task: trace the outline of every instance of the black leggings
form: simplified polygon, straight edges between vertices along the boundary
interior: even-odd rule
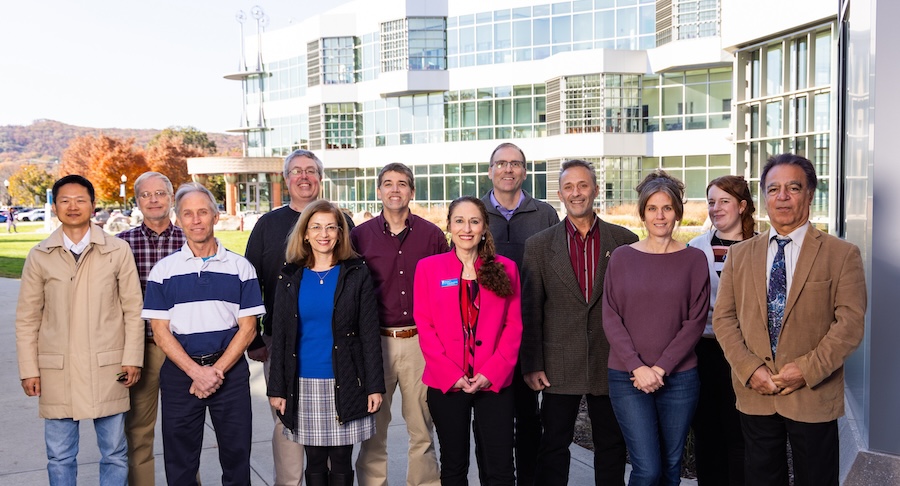
[[[306,452],[307,460],[307,467],[305,471],[315,473],[329,473],[328,462],[330,460],[331,470],[329,471],[340,474],[348,474],[352,472],[352,457],[353,445],[339,446],[307,446],[304,447]]]

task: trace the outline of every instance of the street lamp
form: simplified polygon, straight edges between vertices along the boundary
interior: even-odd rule
[[[123,211],[127,210],[127,206],[126,191],[125,184],[127,181],[127,176],[123,174],[121,177],[120,194],[120,195],[123,199]]]

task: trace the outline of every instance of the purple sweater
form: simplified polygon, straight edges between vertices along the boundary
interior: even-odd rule
[[[620,246],[612,253],[605,276],[603,300],[603,328],[610,345],[608,369],[631,372],[642,366],[659,366],[668,374],[688,370],[698,366],[694,348],[705,327],[709,304],[709,272],[705,255],[700,249],[689,247],[673,253],[659,254],[644,253],[629,246]]]

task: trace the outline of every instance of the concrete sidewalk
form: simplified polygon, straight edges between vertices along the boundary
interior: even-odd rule
[[[0,374],[0,432],[0,485],[38,485],[47,483],[46,458],[43,435],[43,420],[37,417],[38,399],[25,396],[20,386],[15,347],[15,310],[19,287],[19,280],[0,278]],[[251,484],[256,485],[274,485],[271,440],[273,421],[265,393],[265,386],[261,364],[251,361],[251,389],[253,409],[253,441],[251,457]],[[396,486],[404,486],[407,460],[407,436],[400,409],[399,390],[392,407],[393,420],[388,433],[389,483]],[[81,435],[78,472],[79,484],[88,485],[98,484],[98,466],[100,458],[91,421],[84,421],[80,431]],[[221,475],[214,432],[211,423],[207,417],[200,468],[201,481],[206,486],[221,485]],[[578,486],[593,484],[592,452],[573,444],[569,484]],[[160,427],[157,422],[156,437],[156,484],[165,484]],[[469,477],[470,484],[478,484],[474,456]],[[683,480],[681,485],[694,485],[695,481]]]

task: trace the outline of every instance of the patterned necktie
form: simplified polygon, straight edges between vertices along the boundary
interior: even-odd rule
[[[787,285],[785,259],[785,254],[784,247],[792,240],[789,238],[776,238],[778,248],[772,266],[769,279],[767,298],[768,324],[768,329],[772,353],[774,358],[779,336],[782,326],[787,293]]]

